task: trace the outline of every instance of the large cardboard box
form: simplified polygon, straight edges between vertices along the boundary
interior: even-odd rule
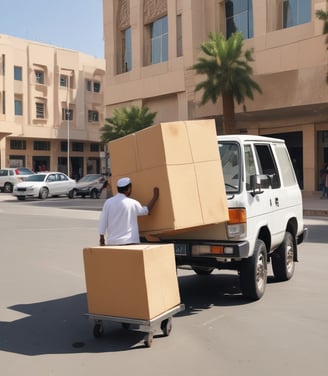
[[[180,299],[174,254],[174,248],[172,244],[139,244],[135,245],[95,247],[91,248],[85,248],[83,252],[87,293],[88,311],[91,314],[96,314],[145,320],[149,320],[180,304]]]
[[[182,230],[210,224],[225,222],[228,218],[228,213],[222,168],[216,138],[215,120],[198,120],[196,121],[184,121],[164,123],[150,127],[116,140],[109,143],[112,177],[112,185],[115,194],[116,181],[121,177],[128,176],[132,179],[132,196],[146,206],[152,197],[153,187],[158,186],[160,190],[160,197],[150,216],[140,217],[139,222],[140,235],[171,233]]]

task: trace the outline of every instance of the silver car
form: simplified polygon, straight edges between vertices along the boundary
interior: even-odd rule
[[[50,196],[69,195],[69,193],[76,185],[76,181],[70,178],[66,174],[59,172],[48,172],[44,173],[39,173],[32,175],[28,177],[22,182],[14,186],[12,194],[17,197],[18,200],[24,200],[28,197],[34,197],[42,199],[45,199]]]
[[[83,177],[77,182],[76,187],[73,188],[69,195],[70,198],[73,198],[77,196],[80,196],[84,198],[88,196],[95,199],[100,197],[101,192],[105,188],[107,184],[107,180],[105,176],[101,174],[88,174]]]

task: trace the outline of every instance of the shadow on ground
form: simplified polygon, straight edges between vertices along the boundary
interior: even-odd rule
[[[81,353],[86,352],[90,353],[123,351],[144,347],[145,332],[124,329],[120,323],[112,322],[107,320],[103,321],[105,332],[102,338],[93,338],[94,320],[89,320],[87,316],[87,298],[85,293],[53,300],[29,304],[18,304],[7,308],[25,314],[23,318],[10,322],[0,321],[0,351],[4,351],[29,355]],[[232,306],[248,304],[241,296],[238,276],[215,274],[208,276],[199,276],[194,274],[179,277],[181,300],[185,305],[185,310],[176,314],[174,320],[180,320],[189,315],[199,314],[204,310],[209,309],[213,306]],[[154,338],[164,336],[160,330],[156,330]]]

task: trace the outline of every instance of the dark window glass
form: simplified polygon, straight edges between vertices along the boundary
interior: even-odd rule
[[[25,150],[26,148],[26,141],[24,140],[10,140],[10,148],[14,150]]]
[[[91,143],[90,146],[90,152],[99,152],[100,150],[99,144],[93,143]]]
[[[15,104],[15,110],[14,108],[15,114],[15,116],[21,116],[23,115],[23,111],[22,100],[20,99],[15,99],[14,106]]]
[[[311,21],[311,0],[284,0],[283,5],[283,24],[284,28],[292,27],[293,26],[306,23]]]
[[[72,142],[72,151],[79,152],[83,152],[84,148],[84,144],[79,142]]]
[[[252,0],[227,0],[225,4],[226,18],[226,34],[228,39],[231,35],[231,34],[237,31],[242,32],[245,39],[252,38],[253,36],[253,13]]]
[[[33,144],[34,150],[44,150],[49,151],[50,149],[50,142],[48,141],[34,141]]]
[[[169,60],[168,59],[168,20],[167,16],[159,19],[154,22],[151,26],[151,63],[154,64]]]
[[[14,80],[22,81],[22,67],[16,66],[14,66]]]

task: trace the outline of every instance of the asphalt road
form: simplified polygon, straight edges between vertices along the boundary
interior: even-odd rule
[[[44,201],[37,200],[20,202],[0,194],[0,376],[23,375],[43,376],[48,375],[70,376],[75,375],[172,375],[224,375],[228,376],[281,375],[326,375],[328,367],[328,220],[324,218],[305,218],[310,231],[308,239],[299,249],[299,261],[292,281],[276,284],[272,277],[271,269],[265,296],[255,304],[244,301],[240,293],[238,279],[235,273],[221,271],[207,277],[198,276],[188,270],[180,270],[178,276],[181,299],[187,309],[173,317],[173,328],[169,337],[163,337],[160,331],[156,332],[152,347],[148,349],[143,346],[144,333],[124,329],[116,323],[105,322],[105,335],[98,340],[92,336],[93,322],[85,317],[87,311],[82,251],[84,247],[97,245],[98,239],[97,224],[103,200],[54,198]]]

